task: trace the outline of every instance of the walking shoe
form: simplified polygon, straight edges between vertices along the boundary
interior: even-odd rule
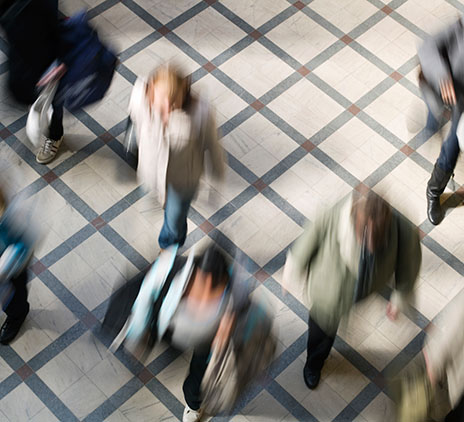
[[[0,329],[0,343],[4,345],[8,344],[16,337],[19,332],[22,325],[26,317],[28,312],[22,317],[23,318],[16,319],[8,316]],[[28,306],[28,310],[29,312],[29,304]]]
[[[188,405],[186,405],[184,410],[182,422],[200,422],[201,420],[202,415],[200,410],[195,410],[191,409]]]
[[[311,389],[315,389],[317,386],[320,380],[321,373],[320,371],[316,371],[312,369],[307,365],[305,365],[303,373],[304,381],[308,388]]]
[[[49,138],[46,138],[36,157],[36,161],[41,164],[46,164],[50,162],[54,159],[63,140],[62,136],[59,140],[53,140]]]

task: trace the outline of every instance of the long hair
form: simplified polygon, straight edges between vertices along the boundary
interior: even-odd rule
[[[229,277],[228,269],[229,267],[229,263],[223,251],[213,244],[207,247],[203,253],[198,257],[197,268],[206,273],[211,273],[212,277],[212,287],[215,288],[221,285],[227,284]]]

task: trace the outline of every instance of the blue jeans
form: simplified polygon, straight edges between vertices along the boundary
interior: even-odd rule
[[[459,121],[461,115],[458,111],[454,110],[453,111],[451,128],[447,137],[443,143],[441,149],[440,154],[437,160],[436,164],[444,171],[448,173],[453,172],[457,161],[458,156],[460,151],[456,132]]]
[[[185,241],[187,233],[187,216],[194,193],[188,194],[176,192],[171,186],[167,186],[167,195],[164,213],[164,223],[160,233],[158,241],[160,248],[165,249],[174,244],[183,245]]]

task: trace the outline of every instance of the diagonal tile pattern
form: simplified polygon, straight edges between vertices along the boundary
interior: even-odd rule
[[[384,388],[383,375],[391,366],[404,366],[419,353],[427,324],[439,325],[444,311],[463,295],[464,255],[459,242],[464,227],[458,198],[450,194],[448,217],[436,228],[426,221],[424,189],[440,145],[440,136],[430,137],[423,129],[426,114],[417,89],[416,43],[428,32],[454,20],[463,7],[456,0],[439,0],[423,3],[413,0],[337,0],[215,1],[181,0],[174,2],[142,0],[62,0],[59,7],[65,16],[85,7],[101,35],[119,49],[121,63],[105,101],[65,117],[66,141],[56,160],[48,166],[38,166],[24,132],[27,111],[13,104],[5,89],[7,70],[7,44],[0,36],[0,81],[4,95],[0,101],[0,178],[11,190],[24,192],[37,200],[44,240],[37,248],[30,271],[30,298],[32,310],[20,337],[9,346],[0,348],[0,421],[109,421],[180,420],[183,408],[181,386],[189,358],[159,344],[144,363],[122,350],[111,355],[97,325],[103,317],[110,294],[119,280],[133,277],[157,257],[157,235],[162,223],[162,209],[152,195],[145,195],[136,182],[133,161],[125,157],[120,143],[125,127],[127,103],[136,76],[149,73],[158,63],[173,61],[192,74],[193,90],[205,91],[216,108],[229,164],[225,184],[213,187],[205,179],[189,215],[189,236],[183,251],[214,238],[227,252],[237,247],[251,259],[248,270],[257,287],[254,293],[264,298],[276,311],[276,326],[279,330],[279,355],[268,378],[246,393],[231,416],[212,420],[253,421],[392,421],[392,403]],[[317,389],[311,392],[303,385],[301,373],[305,357],[307,312],[299,286],[291,286],[290,294],[283,296],[280,285],[286,249],[321,210],[352,190],[380,192],[404,215],[421,228],[424,259],[418,284],[415,310],[392,325],[384,316],[387,293],[370,298],[343,323]],[[452,187],[457,191],[464,179],[459,162]]]

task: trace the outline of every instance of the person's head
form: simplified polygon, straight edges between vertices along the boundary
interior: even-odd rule
[[[212,289],[226,286],[229,279],[229,275],[228,271],[229,265],[228,260],[223,252],[219,248],[214,245],[210,245],[205,250],[198,258],[196,269],[197,273],[197,276],[201,277],[205,283],[210,284]]]
[[[386,235],[390,225],[392,212],[390,205],[378,195],[370,191],[367,196],[354,203],[352,213],[355,226],[356,234],[359,240],[363,239],[367,242],[367,246],[370,252],[373,252],[383,245],[386,239]]]
[[[160,66],[149,76],[147,84],[147,93],[150,103],[156,107],[156,105],[168,103],[169,112],[170,110],[183,107],[190,93],[190,78],[184,76],[175,66]]]

